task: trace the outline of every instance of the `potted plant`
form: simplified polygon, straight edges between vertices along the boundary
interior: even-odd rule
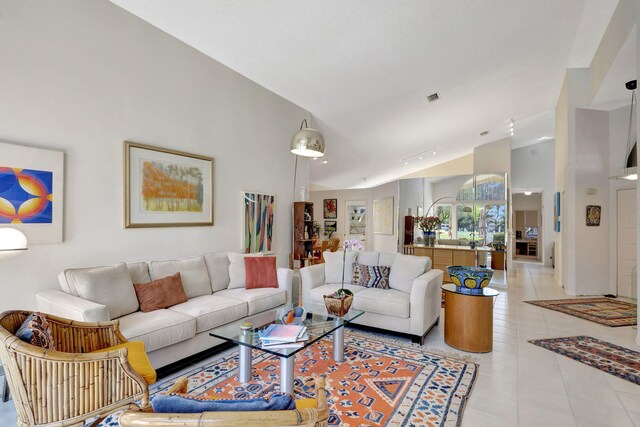
[[[360,250],[364,249],[362,243],[357,240],[346,240],[343,244],[343,258],[342,279],[341,288],[329,295],[324,295],[325,305],[328,313],[335,316],[342,317],[347,314],[351,306],[353,299],[353,293],[348,289],[344,289],[346,256],[347,251]]]
[[[439,227],[442,221],[436,216],[416,216],[414,222],[423,232],[425,236],[425,240],[428,246],[434,246],[435,242],[435,232]]]

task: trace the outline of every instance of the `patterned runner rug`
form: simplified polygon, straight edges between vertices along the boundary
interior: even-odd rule
[[[345,335],[345,362],[339,363],[333,362],[332,339],[323,339],[296,355],[295,368],[295,394],[297,398],[314,397],[313,375],[325,375],[331,414],[329,420],[329,426],[398,426],[402,425],[423,426],[460,426],[463,410],[477,375],[478,365],[452,357],[428,351],[421,347],[401,344],[394,340],[387,340],[377,335],[346,330]],[[279,390],[279,358],[255,350],[253,356],[253,380],[245,384],[237,383],[238,352],[234,351],[188,373],[190,393],[212,395],[237,399],[244,399],[268,395]],[[168,381],[151,389],[153,394],[167,389],[174,381]],[[115,414],[102,423],[108,426],[118,426]]]
[[[635,351],[588,336],[576,336],[572,337],[532,340],[528,342],[565,356],[636,384],[640,385],[640,352]]]
[[[615,299],[602,297],[598,298],[561,299],[549,300],[525,301],[530,304],[561,312],[612,327],[627,326],[637,325],[637,305]]]

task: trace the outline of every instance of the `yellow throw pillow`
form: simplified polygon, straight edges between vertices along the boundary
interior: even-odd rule
[[[295,400],[295,406],[297,410],[313,408],[317,408],[317,403],[316,399],[312,398],[307,398],[303,399],[299,399]]]
[[[93,353],[107,352],[125,348],[128,350],[128,362],[135,371],[141,375],[148,385],[150,385],[156,382],[156,373],[149,360],[144,348],[144,343],[141,341],[132,341],[107,348],[95,351]]]

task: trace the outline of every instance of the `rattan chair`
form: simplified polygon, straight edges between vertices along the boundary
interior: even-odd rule
[[[49,350],[21,341],[14,334],[31,312],[25,311],[8,311],[0,314],[0,355],[16,409],[19,426],[82,426],[87,419],[98,417],[94,425],[109,414],[124,408],[137,406],[132,404],[140,399],[143,406],[149,405],[149,394],[146,382],[127,362],[127,349],[90,354],[90,352],[110,347],[127,341],[118,330],[118,321],[94,323],[77,322],[46,314],[55,342],[56,350]]]
[[[132,409],[121,414],[119,422],[122,427],[153,427],[170,426],[193,427],[215,427],[219,426],[238,427],[258,426],[263,427],[291,427],[295,426],[318,427],[328,427],[329,410],[326,393],[324,386],[324,378],[318,377],[316,381],[316,408],[312,408],[296,410],[268,411],[205,412],[199,413],[154,413],[152,407],[148,406],[138,410]],[[175,393],[186,393],[187,389],[188,379],[184,377],[177,380],[175,384],[164,393],[170,394]]]

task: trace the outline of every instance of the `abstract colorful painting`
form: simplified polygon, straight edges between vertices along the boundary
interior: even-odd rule
[[[0,227],[8,227],[15,228],[25,234],[30,245],[55,244],[63,242],[64,184],[64,152],[22,145],[0,142]]]
[[[125,142],[125,224],[126,228],[137,227],[187,226],[213,225],[213,158],[130,142]]]
[[[0,223],[51,224],[53,220],[53,173],[49,171],[13,168],[0,165]]]
[[[323,204],[324,204],[323,208],[324,208],[323,214],[324,212],[324,218],[329,219],[336,219],[337,217],[337,199],[324,199]]]
[[[273,253],[273,233],[275,213],[275,195],[247,192],[243,192],[244,214],[244,248],[246,253],[255,253],[260,252],[269,253]]]

